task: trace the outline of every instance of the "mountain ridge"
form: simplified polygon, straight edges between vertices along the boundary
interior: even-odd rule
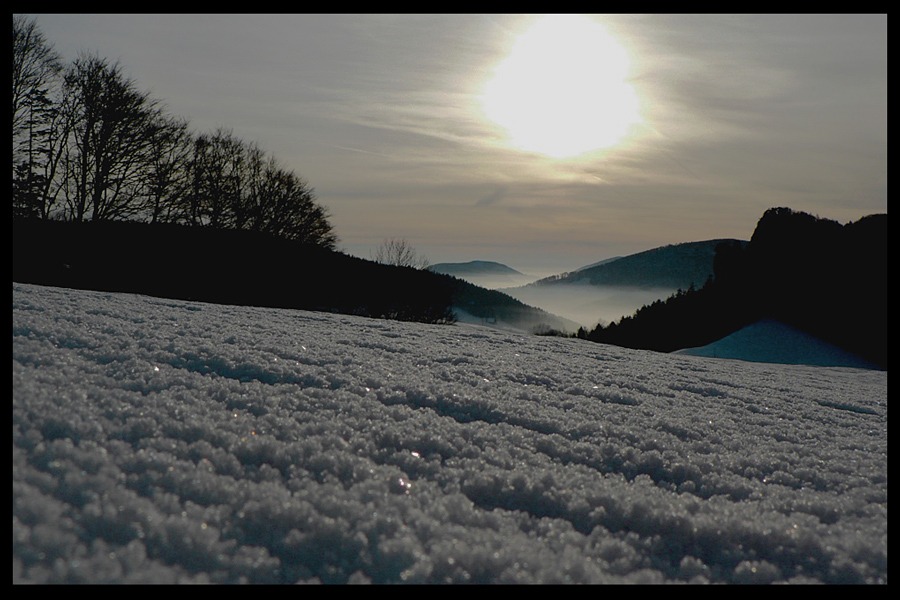
[[[727,238],[719,238],[708,240],[666,245],[625,256],[606,260],[569,272],[541,279],[527,285],[538,286],[585,284],[597,286],[666,287],[676,289],[702,286],[713,273],[716,247],[722,243],[736,243],[747,245],[746,241]]]
[[[578,322],[585,327],[591,328],[598,324],[604,325],[626,315],[630,315],[643,306],[666,297],[680,289],[700,288],[714,274],[715,248],[721,243],[747,245],[745,241],[728,238],[715,239],[662,246],[630,255],[613,257],[587,265],[573,271],[551,276],[519,287],[506,286],[498,289],[526,303]]]
[[[518,271],[502,263],[484,260],[474,260],[469,262],[459,263],[439,263],[426,267],[429,271],[457,278],[487,289],[494,289],[507,288],[520,286],[533,281],[535,277]]]
[[[450,275],[459,276],[463,274],[496,275],[515,275],[522,276],[526,275],[504,264],[494,261],[474,260],[466,262],[446,262],[430,265],[427,269],[434,272]]]
[[[610,263],[624,257],[622,256],[615,256],[580,267],[571,272],[577,272],[592,268],[597,267]]]

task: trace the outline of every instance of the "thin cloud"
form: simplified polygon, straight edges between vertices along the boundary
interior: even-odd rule
[[[540,15],[39,15],[35,17],[46,36],[68,60],[84,47],[122,63],[132,76],[200,131],[223,125],[261,146],[310,181],[332,213],[340,238],[349,245],[390,234],[388,226],[420,239],[432,262],[496,258],[474,254],[504,245],[545,261],[529,238],[585,241],[582,255],[560,257],[563,271],[623,253],[623,248],[727,237],[749,237],[762,211],[771,206],[787,206],[843,221],[887,210],[887,15],[596,15],[633,58],[630,82],[642,100],[644,126],[615,148],[560,162],[508,148],[502,130],[481,114],[477,97],[519,33]],[[506,216],[478,225],[491,210]],[[614,238],[621,247],[598,245]]]

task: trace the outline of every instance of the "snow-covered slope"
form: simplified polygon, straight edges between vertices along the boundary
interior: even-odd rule
[[[771,319],[763,319],[719,340],[705,346],[680,350],[678,354],[786,364],[802,364],[820,366],[837,366],[859,368],[879,368],[872,363],[795,328]]]
[[[465,325],[425,325],[299,311],[214,305],[136,296],[13,284],[13,582],[409,582],[413,583],[776,582],[887,583],[887,375],[884,371],[762,364],[630,351],[578,340],[529,336]]]

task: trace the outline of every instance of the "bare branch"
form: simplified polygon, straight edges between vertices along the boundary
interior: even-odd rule
[[[406,239],[392,239],[385,239],[381,246],[379,246],[373,256],[373,260],[378,263],[399,266],[410,267],[418,269],[424,269],[429,265],[429,261],[423,256],[418,254],[416,250],[412,247]]]

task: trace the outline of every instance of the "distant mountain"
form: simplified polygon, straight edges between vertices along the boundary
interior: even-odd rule
[[[706,241],[692,242],[664,246],[627,256],[603,261],[584,267],[575,271],[542,279],[529,285],[534,286],[554,286],[575,284],[601,286],[651,287],[678,289],[687,289],[692,285],[698,288],[704,285],[708,278],[713,275],[716,246],[723,242],[745,244],[746,242],[729,239],[715,239]]]
[[[461,263],[440,263],[429,266],[428,269],[434,272],[446,274],[460,277],[464,277],[468,275],[525,275],[518,271],[498,262],[477,260]]]
[[[440,263],[427,267],[430,271],[459,278],[488,289],[494,289],[520,286],[534,281],[534,277],[520,272],[508,266],[501,263],[490,261],[475,260],[463,263]]]
[[[545,278],[519,287],[499,286],[500,290],[528,304],[574,320],[589,328],[616,320],[656,300],[665,298],[678,290],[702,287],[713,273],[716,246],[722,243],[744,245],[748,243],[727,238],[665,246],[622,257],[614,257],[585,266],[573,271]]]
[[[575,269],[575,272],[580,271],[591,268],[601,266],[619,259],[623,257],[617,256],[606,259]]]

